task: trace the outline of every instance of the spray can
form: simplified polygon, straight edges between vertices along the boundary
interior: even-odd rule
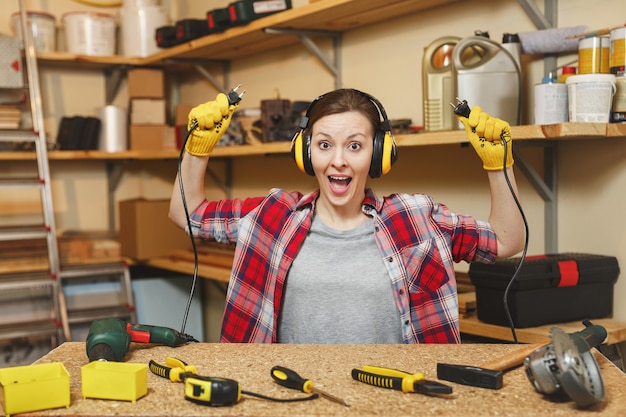
[[[520,109],[520,103],[521,75],[519,42],[509,42],[516,39],[509,35],[504,38],[507,42],[501,44],[482,36],[469,37],[461,40],[455,47],[452,54],[453,68],[454,68],[455,96],[466,100],[473,106],[479,106],[490,115],[505,120],[512,125],[521,124]],[[460,123],[455,124],[461,129]]]

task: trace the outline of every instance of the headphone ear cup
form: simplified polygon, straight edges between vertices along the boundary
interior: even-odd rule
[[[376,130],[373,141],[373,149],[371,162],[369,172],[369,176],[372,178],[379,178],[382,174],[382,147],[384,139],[383,137],[384,133],[379,129]]]
[[[369,176],[372,178],[378,178],[386,174],[390,171],[392,166],[397,160],[397,152],[395,142],[390,134],[391,133],[378,129],[374,138],[372,159],[369,172]]]
[[[291,149],[291,155],[300,171],[305,172],[304,163],[302,159],[302,149],[303,143],[302,134],[302,130],[299,130],[294,136],[292,140]]]
[[[292,141],[291,152],[292,157],[296,163],[297,167],[303,172],[314,177],[314,172],[312,166],[310,151],[310,134],[304,134],[304,130],[300,130],[296,135]]]
[[[384,138],[382,147],[381,170],[382,175],[386,174],[390,171],[392,166],[397,160],[397,151],[395,141],[389,132],[384,132]]]

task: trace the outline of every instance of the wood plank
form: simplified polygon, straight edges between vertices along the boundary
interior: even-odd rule
[[[513,341],[511,330],[508,327],[485,323],[478,320],[477,315],[460,318],[460,329],[462,333],[505,341]],[[518,341],[522,343],[539,343],[549,338],[550,331],[554,325],[569,333],[582,330],[585,326],[579,321],[562,323],[546,325],[528,328],[515,328]],[[608,318],[602,319],[593,319],[592,323],[605,327],[608,333],[607,343],[610,344],[626,341],[626,323]]]
[[[321,0],[259,19],[242,26],[230,28],[224,32],[208,35],[162,51],[143,59],[142,65],[162,64],[169,59],[194,59],[231,60],[281,47],[298,44],[299,40],[297,36],[274,35],[266,33],[265,28],[296,29],[314,31],[325,31],[342,32],[404,16],[409,14],[452,3],[459,0],[390,0],[383,3],[378,0]]]
[[[204,248],[198,248],[198,263],[205,265],[209,265],[218,267],[231,269],[233,261],[233,252],[228,253],[223,251],[215,250]],[[195,261],[193,252],[188,250],[175,250],[169,257],[173,260],[193,263]]]
[[[476,309],[476,296],[475,292],[468,292],[464,293],[458,293],[459,312],[465,315],[474,313]]]
[[[383,2],[376,0],[322,0],[300,6],[253,21],[245,25],[230,28],[223,32],[213,34],[192,40],[183,44],[162,50],[144,58],[116,56],[90,56],[73,54],[65,52],[39,52],[37,56],[39,61],[48,66],[65,67],[70,63],[86,68],[105,68],[117,66],[171,66],[173,61],[188,60],[214,61],[225,60],[232,60],[300,43],[298,36],[268,34],[265,28],[294,29],[310,31],[324,31],[343,32],[354,29],[458,2],[460,0],[390,0]]]
[[[625,137],[626,135],[626,123],[612,123],[607,125],[607,136],[612,137]]]
[[[512,133],[515,140],[531,141],[552,140],[588,140],[626,137],[626,125],[585,123],[568,123],[546,126],[525,125],[512,127]],[[89,151],[48,151],[49,160],[152,160],[179,159],[180,151],[130,151],[119,152]],[[467,143],[467,138],[465,132],[461,130],[453,131],[429,132],[414,134],[394,135],[398,147],[431,146],[453,145]],[[216,147],[211,157],[239,157],[255,155],[277,155],[290,153],[290,141],[252,145],[228,146]],[[35,152],[0,152],[0,160],[35,160]]]
[[[193,262],[165,257],[154,258],[147,261],[147,265],[172,271],[178,272],[189,275],[193,275],[194,267]],[[230,280],[230,274],[231,268],[218,267],[213,265],[199,264],[198,267],[198,276],[206,279],[210,279],[215,281],[228,283]]]

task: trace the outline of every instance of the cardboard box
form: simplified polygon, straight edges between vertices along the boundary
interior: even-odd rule
[[[130,125],[166,125],[166,100],[163,98],[132,98],[130,101]]]
[[[190,239],[185,232],[177,226],[168,218],[169,204],[169,199],[152,200],[142,199],[119,201],[120,229],[119,233],[120,247],[122,256],[139,260],[144,260],[167,255],[176,250],[191,248]]]
[[[164,73],[162,69],[142,68],[136,68],[127,70],[128,98],[162,98],[165,96]]]
[[[159,151],[163,149],[163,142],[164,134],[169,127],[165,125],[129,125],[129,150],[154,151]]]
[[[188,123],[188,116],[190,112],[194,106],[187,104],[179,104],[175,108],[174,126],[183,126],[187,127]]]

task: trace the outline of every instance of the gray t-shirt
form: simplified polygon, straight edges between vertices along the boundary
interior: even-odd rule
[[[292,265],[284,288],[283,301],[278,323],[278,343],[324,343],[345,344],[368,343],[402,343],[401,322],[392,289],[391,281],[375,242],[373,220],[354,229],[345,231],[330,228],[315,216],[312,225],[311,230]]]

